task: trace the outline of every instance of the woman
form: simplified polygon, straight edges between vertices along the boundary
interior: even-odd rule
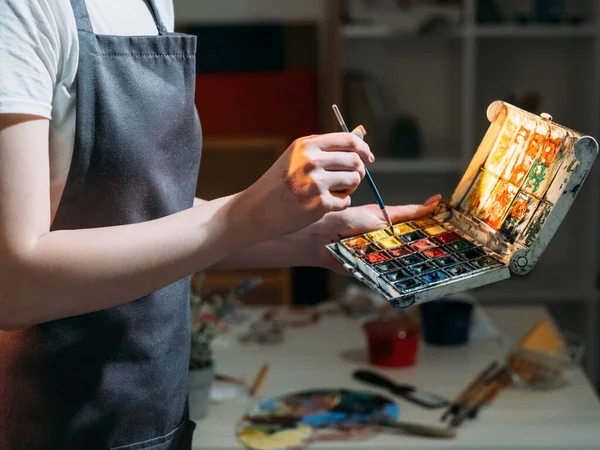
[[[336,237],[385,226],[377,207],[349,208],[351,195],[364,175],[364,164],[375,160],[369,148],[357,135],[338,133],[298,139],[260,180],[243,192],[213,201],[194,200],[201,147],[200,123],[194,109],[195,39],[173,33],[172,0],[70,0],[0,0],[0,330],[0,449],[84,449],[189,449],[193,425],[187,418],[187,369],[189,344],[188,275],[213,266],[223,269],[304,265],[339,269],[322,247]],[[394,221],[430,214],[439,199],[435,197],[423,205],[389,208]]]

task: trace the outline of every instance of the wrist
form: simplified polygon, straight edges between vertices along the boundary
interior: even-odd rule
[[[247,216],[244,210],[239,206],[243,204],[240,200],[240,193],[208,202],[197,204],[194,208],[197,213],[197,222],[199,231],[205,234],[204,238],[211,242],[213,249],[218,255],[225,256],[237,251],[241,248],[248,247],[260,242],[260,237],[255,231],[251,221],[247,221]],[[203,206],[214,202],[218,203],[218,210],[213,214],[207,214]]]

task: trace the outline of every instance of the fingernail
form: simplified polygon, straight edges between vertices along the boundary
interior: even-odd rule
[[[372,164],[375,160],[375,156],[371,153],[369,157],[369,160]]]
[[[355,135],[357,135],[360,139],[364,139],[365,135],[366,137],[366,132],[365,128],[361,125],[360,125],[353,131]]]
[[[440,202],[438,201],[442,198],[441,197],[438,193],[437,195],[433,196],[425,201],[424,206],[429,206],[435,203]]]

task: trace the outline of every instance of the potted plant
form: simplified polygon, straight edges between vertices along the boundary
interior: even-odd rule
[[[215,373],[212,347],[213,341],[227,316],[232,313],[239,304],[239,297],[262,283],[261,279],[245,281],[231,289],[226,295],[213,294],[209,295],[203,291],[204,275],[201,271],[192,277],[192,287],[190,292],[191,324],[191,338],[189,372],[189,396],[190,416],[191,420],[200,420],[206,416],[210,398],[210,392]]]
[[[202,296],[202,288],[204,277],[203,273],[199,273],[194,276],[190,295],[191,323],[191,338],[189,372],[189,394],[190,416],[194,421],[206,417],[210,396],[210,391],[214,375],[214,363],[212,349],[212,342],[216,334],[216,321],[211,314],[205,312],[205,307]]]

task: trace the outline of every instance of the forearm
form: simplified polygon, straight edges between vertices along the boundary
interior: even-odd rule
[[[5,327],[13,328],[95,311],[115,306],[134,300],[226,258],[234,251],[253,241],[250,233],[232,212],[235,196],[203,204],[177,214],[144,223],[96,229],[51,232],[42,236],[27,250],[1,264],[1,280],[0,317]]]
[[[317,237],[313,234],[303,231],[294,234],[283,236],[247,247],[235,252],[211,266],[211,269],[222,270],[252,269],[261,268],[265,269],[272,268],[307,266],[319,266],[319,255]],[[206,203],[206,200],[196,198],[194,204],[198,205]]]
[[[283,236],[278,238],[253,245],[253,246],[241,249],[211,266],[212,269],[223,270],[250,269],[265,268],[301,267],[320,266],[318,246],[319,245],[314,235],[307,233],[300,232],[290,235]]]

